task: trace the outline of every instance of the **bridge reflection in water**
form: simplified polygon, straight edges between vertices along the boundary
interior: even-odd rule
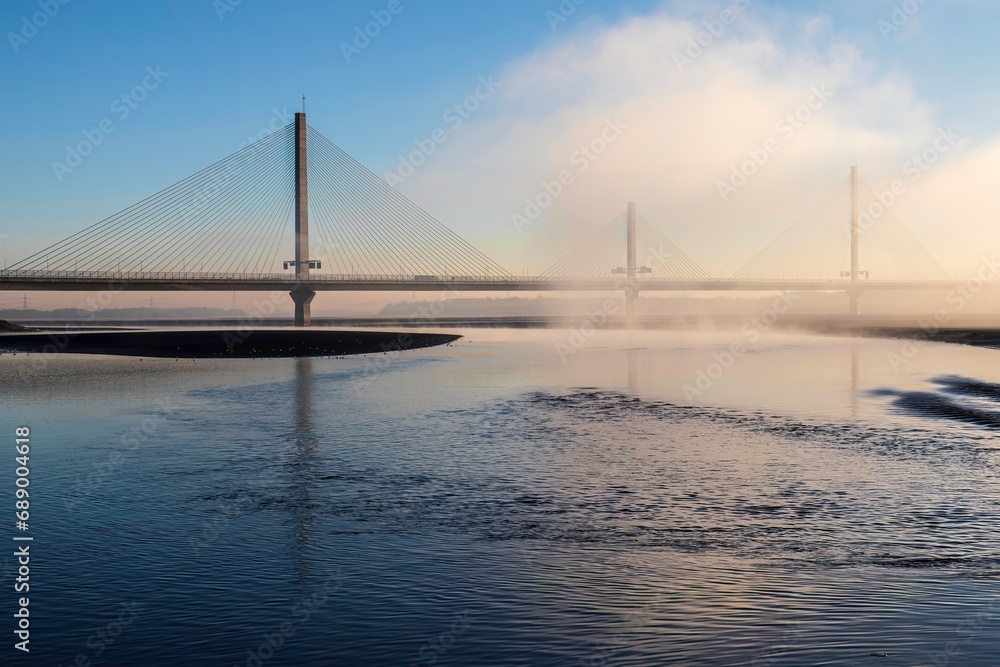
[[[292,424],[292,446],[287,506],[291,518],[294,541],[294,561],[297,574],[302,583],[309,582],[313,573],[310,566],[311,560],[309,552],[310,538],[314,530],[317,516],[317,503],[314,499],[314,483],[318,471],[317,452],[318,441],[314,430],[313,413],[313,360],[309,358],[298,358],[295,362],[295,374],[293,394],[294,403],[288,417]]]

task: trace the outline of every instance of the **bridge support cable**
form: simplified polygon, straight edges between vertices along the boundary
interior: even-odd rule
[[[689,257],[651,222],[641,214],[638,214],[638,237],[642,242],[637,251],[637,258],[641,265],[651,269],[647,277],[675,280],[711,280],[711,276]]]
[[[863,291],[865,283],[895,281],[950,281],[951,277],[922,245],[879,200],[875,192],[855,174],[843,180],[797,219],[767,246],[736,272],[732,277],[733,281],[772,282],[811,281],[843,281],[852,285],[852,293],[856,295]]]
[[[623,267],[626,251],[625,214],[623,213],[607,224],[541,274],[545,278],[563,279],[582,278],[608,278],[612,276],[612,270],[618,267]]]
[[[542,277],[555,280],[610,279],[618,276],[624,284],[631,276],[638,286],[645,280],[672,281],[711,281],[710,276],[642,215],[637,213],[632,223],[634,227],[634,257],[631,265],[629,255],[629,216],[627,210],[599,230],[543,273]]]
[[[7,268],[13,273],[68,277],[85,273],[132,277],[169,274],[190,277],[285,274],[293,266],[299,283],[308,281],[310,271],[360,278],[418,280],[462,278],[511,280],[514,276],[336,146],[297,116],[296,122],[131,206]]]
[[[362,165],[317,131],[309,127],[309,156],[311,219],[320,236],[320,247],[312,252],[329,263],[331,272],[345,274],[433,276],[513,277],[510,273]]]
[[[294,147],[291,142],[293,128],[289,125],[222,160],[87,228],[9,267],[13,271],[144,273],[260,273],[273,271],[277,247],[290,230],[289,210],[292,203]]]

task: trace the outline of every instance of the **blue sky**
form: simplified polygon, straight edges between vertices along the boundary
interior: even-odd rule
[[[507,220],[533,184],[550,172],[547,160],[562,143],[538,144],[559,125],[607,115],[616,109],[588,107],[607,78],[567,75],[548,88],[520,84],[565,53],[587,53],[586,44],[604,44],[630,27],[638,36],[652,16],[696,31],[731,3],[586,0],[553,28],[551,14],[560,11],[560,0],[491,2],[400,0],[401,10],[349,63],[341,48],[375,13],[387,10],[389,0],[347,2],[236,0],[116,0],[11,0],[0,5],[0,25],[5,35],[0,64],[6,103],[0,107],[3,156],[0,162],[0,232],[9,235],[1,247],[8,260],[96,221],[234,151],[247,138],[274,121],[274,110],[296,111],[305,92],[310,123],[379,174],[393,168],[414,143],[442,124],[442,112],[489,74],[506,77],[503,98],[483,105],[440,159],[401,189],[518,273],[520,264],[542,263],[524,235],[513,235]],[[718,39],[711,66],[699,61],[706,90],[726,53],[765,42],[777,55],[746,70],[765,92],[805,81],[792,72],[799,62],[834,72],[839,61],[851,63],[841,82],[853,97],[829,112],[844,130],[886,135],[895,163],[944,124],[962,129],[962,156],[981,165],[997,135],[1000,71],[995,67],[1000,7],[990,1],[911,2],[914,10],[895,32],[885,33],[899,0],[852,0],[845,2],[748,2],[746,21]],[[734,257],[757,249],[796,207],[817,197],[844,172],[847,154],[827,153],[828,172],[808,161],[784,166],[780,173],[802,196],[791,196],[788,210],[774,210],[775,228],[762,226],[759,238],[743,229]],[[526,172],[526,183],[491,175],[480,183],[453,182],[456,190],[488,193],[471,203],[451,199],[448,179],[483,155],[493,155],[516,134],[533,137],[539,153],[503,163],[506,172]],[[77,168],[57,179],[52,163],[65,160],[66,148],[109,118],[115,127]],[[897,116],[866,107],[865,94],[898,84],[906,97],[900,127],[919,121],[927,126],[911,133],[896,130]],[[124,119],[113,101],[148,78],[149,67],[166,75]],[[594,203],[569,199],[543,216],[552,229]],[[729,223],[712,206],[714,172],[706,172],[704,218]],[[647,99],[662,82],[653,78],[626,91],[632,100]],[[712,251],[693,229],[672,231],[704,254]],[[59,8],[35,34],[24,25],[47,6]],[[635,71],[673,68],[667,50]],[[872,157],[873,180],[891,180],[893,170]],[[748,131],[733,155],[754,144],[756,134]],[[701,215],[698,202],[683,205],[684,214]],[[787,175],[823,171],[791,183]],[[723,259],[718,270],[734,269],[735,259]],[[532,246],[547,242],[545,235],[529,238]],[[770,197],[761,178],[759,200]],[[721,161],[716,170],[724,175],[730,163]],[[915,226],[933,232],[931,221]]]

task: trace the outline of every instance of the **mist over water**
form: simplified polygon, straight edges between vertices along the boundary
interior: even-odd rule
[[[568,331],[515,331],[470,329],[455,347],[365,358],[300,360],[155,360],[61,357],[24,376],[25,356],[0,356],[4,422],[32,425],[39,581],[33,591],[39,649],[31,664],[71,664],[81,653],[98,664],[326,665],[330,664],[731,665],[995,665],[1000,609],[996,430],[1000,424],[1000,389],[995,350],[926,343],[900,367],[889,362],[904,341],[769,334],[752,343],[731,332],[599,332],[575,342]],[[117,619],[124,602],[140,610],[134,621],[97,656],[91,636]],[[746,343],[746,353],[725,358],[734,339]]]

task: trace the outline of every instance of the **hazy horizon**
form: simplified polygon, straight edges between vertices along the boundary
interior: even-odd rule
[[[792,2],[637,2],[624,9],[614,3],[593,1],[547,7],[519,1],[476,18],[491,25],[490,42],[508,42],[489,51],[454,27],[469,17],[457,2],[403,10],[364,48],[352,47],[355,33],[382,5],[335,8],[308,3],[278,8],[244,3],[222,11],[209,4],[120,7],[107,21],[75,4],[67,5],[29,40],[10,38],[13,83],[31,97],[6,110],[2,254],[9,265],[157,191],[289,122],[305,91],[311,124],[513,274],[537,274],[636,200],[643,215],[713,276],[729,276],[842,181],[853,163],[876,194],[893,193],[888,210],[958,280],[970,276],[1000,239],[989,183],[989,162],[1000,153],[1000,134],[989,114],[997,74],[981,63],[948,66],[965,48],[995,49],[983,27],[999,10],[972,2],[938,5],[850,2],[836,8],[803,8]],[[263,29],[276,40],[294,32],[310,36],[323,24],[331,36],[321,45],[306,38],[294,39],[294,48],[257,55],[250,28]],[[108,116],[114,127],[68,172],[67,155]],[[102,37],[131,51],[128,64],[79,46]],[[231,67],[242,59],[254,63],[222,89],[212,67]],[[147,88],[134,108],[105,103],[138,83]],[[391,297],[338,295],[346,309],[390,303]],[[85,91],[71,85],[73,73],[111,64]],[[7,4],[0,17],[16,37],[24,9]],[[432,43],[448,34],[455,40],[409,59],[415,41]],[[204,40],[193,45],[165,38],[184,25]],[[173,295],[191,305],[220,305],[217,296]],[[38,80],[62,84],[44,90]]]

